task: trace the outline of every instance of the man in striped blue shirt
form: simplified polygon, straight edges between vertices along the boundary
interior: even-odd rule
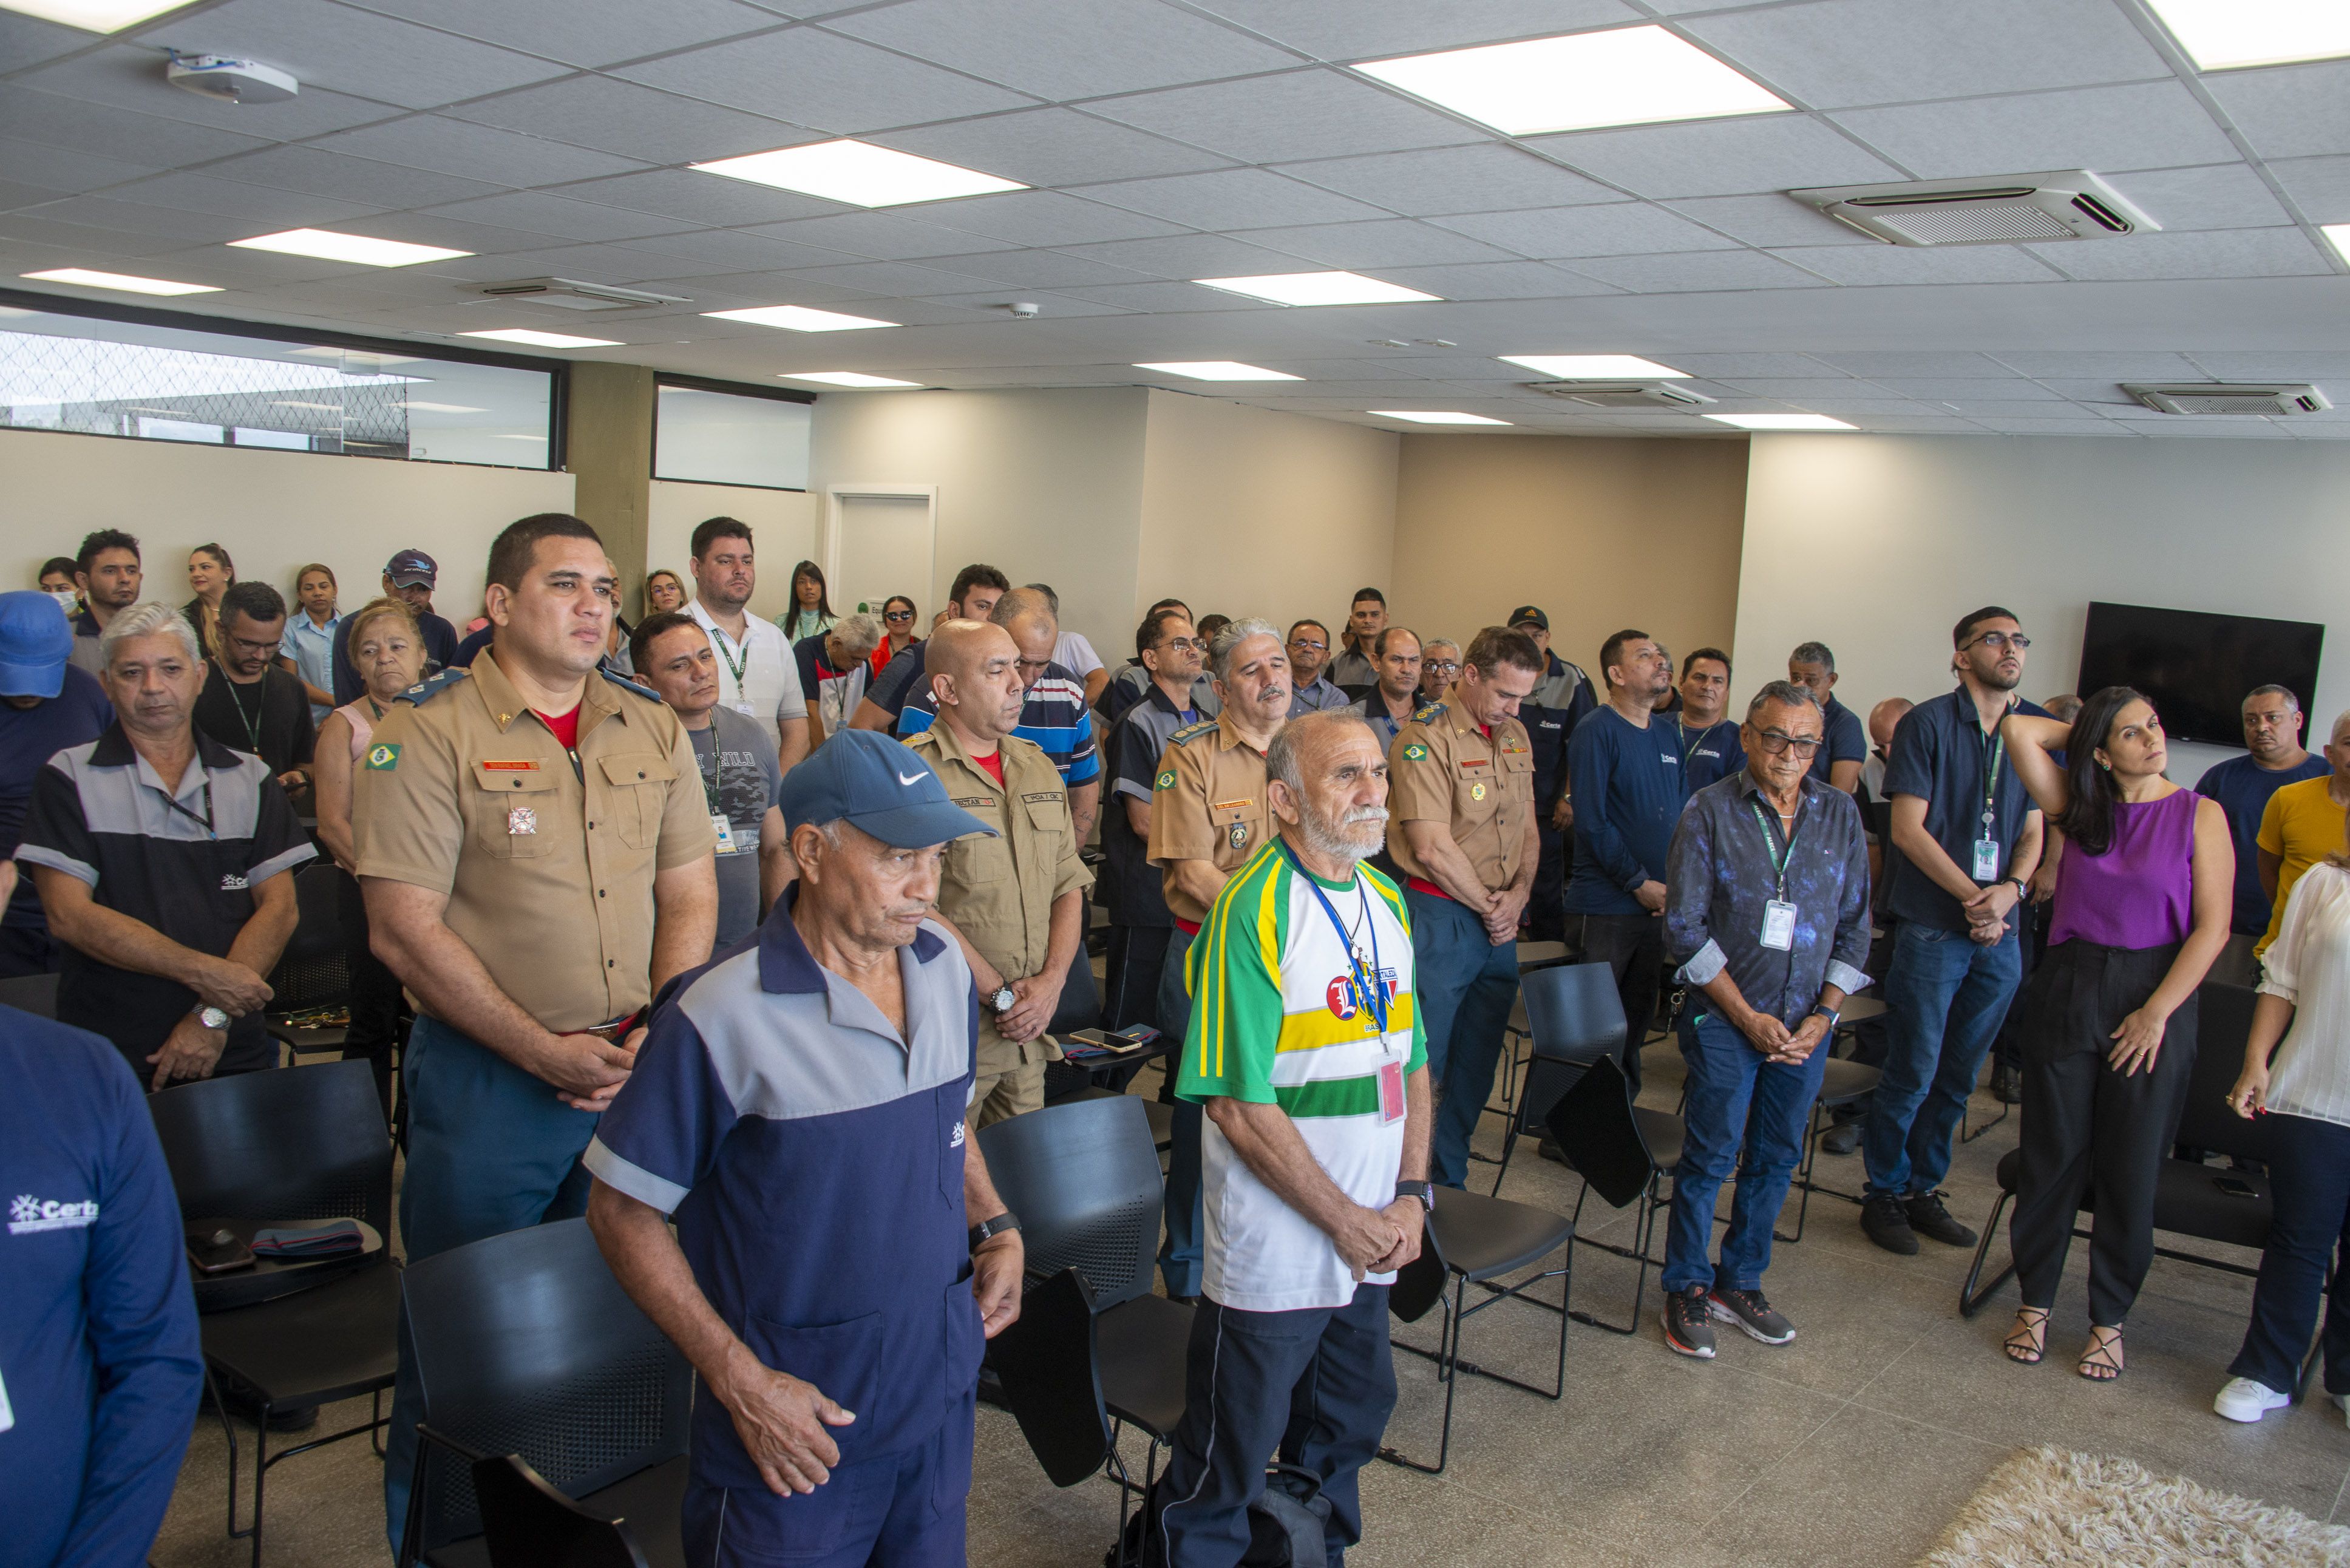
[[[1010,632],[1020,651],[1019,671],[1026,687],[1026,700],[1014,734],[1038,745],[1055,764],[1066,784],[1077,842],[1083,844],[1090,836],[1100,801],[1101,766],[1085,701],[1083,682],[1075,673],[1051,659],[1059,628],[1041,591],[1024,588],[1009,590],[996,604],[988,619]],[[897,725],[901,740],[929,729],[936,721],[937,702],[926,679],[909,698]]]

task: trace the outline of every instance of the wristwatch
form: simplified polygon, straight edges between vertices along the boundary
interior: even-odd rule
[[[1827,1022],[1832,1033],[1839,1026],[1840,1013],[1836,1010],[1829,1008],[1824,1003],[1819,1003],[1811,1012],[1813,1015],[1824,1017]]]
[[[1016,1004],[1017,996],[1009,985],[1003,985],[984,1000],[990,1010],[999,1014],[1008,1011]]]
[[[2020,877],[2011,877],[2005,880],[2016,888],[2020,900],[2029,902],[2031,898],[2030,888],[2026,881]]]
[[[1007,1210],[970,1228],[968,1234],[969,1251],[974,1251],[987,1241],[997,1235],[1021,1230],[1020,1223],[1014,1215]]]
[[[1395,1196],[1398,1199],[1409,1197],[1419,1199],[1428,1212],[1432,1213],[1434,1205],[1433,1195],[1433,1184],[1426,1180],[1400,1180],[1396,1184]]]
[[[209,1030],[218,1031],[224,1030],[231,1021],[228,1013],[216,1007],[206,1005],[196,1011],[196,1017],[201,1025]]]

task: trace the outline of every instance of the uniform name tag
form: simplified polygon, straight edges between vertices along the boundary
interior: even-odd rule
[[[536,760],[516,761],[483,761],[479,765],[486,771],[537,771],[539,764]]]
[[[1760,940],[1762,948],[1791,951],[1795,927],[1797,909],[1794,903],[1775,899],[1765,902]]]
[[[1998,842],[1989,838],[1981,838],[1975,841],[1973,846],[1973,879],[1979,882],[1987,882],[1998,879],[2000,873],[2000,857]]]
[[[729,818],[723,813],[712,813],[711,819],[716,837],[715,854],[723,856],[735,853],[739,848],[733,837]]]
[[[1253,796],[1235,800],[1212,803],[1212,809],[1218,811],[1243,808],[1253,804]]]
[[[1402,1119],[1406,1113],[1406,1101],[1401,1062],[1388,1060],[1379,1064],[1378,1080],[1382,1125],[1391,1125]]]

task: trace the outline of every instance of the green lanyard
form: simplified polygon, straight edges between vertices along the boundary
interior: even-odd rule
[[[228,685],[230,696],[249,737],[251,752],[257,756],[261,753],[260,733],[262,718],[265,711],[265,694],[266,676],[265,671],[263,680],[255,684],[262,688],[261,701],[256,704],[256,712],[248,715],[238,691],[237,683],[226,680],[224,670],[224,683]]]
[[[1681,764],[1685,770],[1695,749],[1714,726],[1708,726],[1698,731],[1695,739],[1690,739],[1687,725],[1677,720],[1677,725],[1681,740],[1679,753]]]
[[[714,817],[721,814],[723,779],[723,753],[714,724],[711,727],[712,746],[710,773],[703,774],[702,780],[710,814]],[[698,754],[696,771],[700,773]]]
[[[745,634],[741,646],[744,654],[739,664],[727,650],[728,638],[723,629],[713,625],[711,628],[711,640],[736,686],[738,701],[743,698],[743,681],[749,664],[749,628],[746,623]]]
[[[1794,830],[1788,833],[1783,853],[1779,846],[1767,819],[1751,794],[1748,803],[1762,832],[1776,879],[1775,898],[1783,902],[1787,871],[1792,861],[1792,850],[1801,826],[1799,796],[1797,818]]]
[[[1982,815],[1982,839],[1991,841],[1996,822],[1996,794],[1999,772],[2004,757],[2004,735],[2002,730],[1998,735],[1991,750],[1985,781],[1985,798]]]

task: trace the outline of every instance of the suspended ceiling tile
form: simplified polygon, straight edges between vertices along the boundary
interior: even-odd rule
[[[1822,368],[1814,364],[1809,376],[1715,377],[1724,388],[1748,396],[1783,399],[1809,405],[1816,400],[1831,399],[1866,401],[1907,400],[1908,394],[1856,379],[1826,377],[1818,373]],[[1676,361],[1676,369],[1686,369]]]
[[[2087,242],[2026,247],[2074,278],[2096,280],[2272,276],[2330,273],[2335,269],[2299,227],[2143,234],[2109,242]]]
[[[486,255],[546,249],[551,237],[540,233],[418,212],[406,212],[352,221],[337,226],[342,232],[463,250]],[[329,263],[330,267],[348,265]]]
[[[236,237],[300,227],[326,227],[345,220],[376,214],[385,209],[376,205],[265,187],[195,172],[177,172],[113,187],[106,194],[110,199],[208,213],[236,220],[242,226]]]
[[[722,230],[705,230],[658,235],[637,242],[630,247],[664,259],[671,275],[685,275],[687,269],[738,271],[779,271],[834,264],[859,258],[848,251],[797,244],[766,235]]]
[[[12,78],[15,86],[181,121],[287,142],[380,119],[401,113],[399,108],[381,101],[307,86],[294,98],[278,103],[243,105],[215,99],[172,86],[165,78],[167,57],[161,50],[127,44],[114,45]]]
[[[1573,270],[1635,293],[1678,293],[1832,286],[1826,281],[1755,251],[1721,252],[1628,256],[1574,261]]]
[[[2001,396],[1988,399],[1953,399],[1939,400],[1959,414],[1974,419],[2080,419],[2087,416],[2089,410],[2083,406],[2063,400]],[[2003,394],[2012,389],[2002,386],[1999,390]]]
[[[1095,113],[1253,162],[1300,160],[1482,141],[1490,134],[1332,70],[1311,69],[1097,101],[1087,107]]]
[[[224,4],[167,18],[137,33],[140,43],[253,59],[288,71],[307,84],[417,109],[429,108],[566,74],[566,66],[323,0],[229,0]]]
[[[1298,63],[1295,55],[1154,0],[1000,0],[981,8],[955,0],[909,0],[899,4],[834,18],[828,27],[1047,99],[1060,100],[1120,93],[1284,68]]]
[[[870,259],[900,260],[1021,247],[1010,241],[989,242],[984,236],[888,213],[855,212],[755,227],[743,232],[847,252]]]
[[[87,47],[97,41],[91,33],[16,13],[0,13],[0,73],[14,72]]]
[[[539,192],[524,192],[482,197],[430,210],[430,215],[487,223],[573,240],[603,241],[641,238],[680,229],[680,221]]]
[[[1061,108],[1038,108],[894,131],[869,138],[877,143],[1035,186],[1076,185],[1196,171],[1229,164],[1226,158],[1119,124]]]
[[[2199,379],[2193,362],[2180,354],[2146,351],[2124,353],[2016,350],[1994,350],[1992,357],[2019,374],[2055,384],[2070,381],[2106,382],[2107,390],[2121,395],[2110,383],[2125,380],[2160,380],[2166,379]]]
[[[442,278],[500,283],[532,276],[553,275],[621,286],[658,281],[660,274],[675,271],[682,263],[650,252],[616,244],[566,244],[552,237],[542,241],[542,248],[525,252],[477,255],[432,264],[433,273]],[[587,314],[574,311],[562,313],[574,321],[588,319]],[[536,306],[551,314],[559,307]],[[659,289],[655,292],[681,293],[673,289]]]
[[[1034,100],[1021,95],[814,28],[802,27],[705,47],[622,68],[614,73],[630,80],[798,124],[844,134],[934,121],[1027,106]]]
[[[1645,202],[1518,212],[1453,215],[1437,221],[1440,225],[1536,259],[1653,254],[1737,248],[1737,243]]]
[[[2350,222],[2350,155],[2282,161],[2267,166],[2310,221],[2321,223]]]
[[[207,176],[361,202],[385,209],[400,209],[442,203],[504,190],[506,186],[332,152],[310,146],[275,147],[205,167]]]
[[[1774,250],[1772,254],[1843,285],[1864,286],[2057,282],[2062,275],[2022,247],[1999,245],[1952,247],[1945,249],[1873,245],[1864,247],[1836,245]]]
[[[1564,298],[1618,292],[1612,284],[1537,262],[1521,261],[1405,268],[1382,268],[1379,275],[1384,280],[1432,294],[1449,301]],[[1512,367],[1503,373],[1523,369]]]
[[[924,221],[952,229],[1035,247],[1161,236],[1182,232],[1182,226],[1073,195],[1046,191],[1030,191],[970,198],[925,207]]]
[[[1718,353],[1679,354],[1661,349],[1655,357],[1672,367],[1700,376],[1737,380],[1747,377],[1761,378],[1819,379],[1830,376],[1830,369],[1808,355],[1786,353],[1727,354]]]
[[[2062,401],[2058,394],[2030,379],[2011,376],[2002,379],[1944,379],[1927,377],[1911,378],[1894,374],[1880,374],[1873,379],[1878,386],[1910,398],[1970,406],[2002,401]]]
[[[2110,416],[2125,410],[2144,413],[2146,406],[2122,390],[2117,379],[2096,379],[2085,380],[2052,377],[2040,379],[2040,384],[2076,407]],[[2129,379],[2162,382],[2199,382],[2211,379],[2191,364],[2178,356],[2147,356],[2149,361],[2168,359],[2170,368],[2162,370],[2130,373]]]
[[[2109,182],[2167,231],[2183,231],[2281,225],[2293,221],[2255,169],[2241,162],[2165,170],[2150,170],[2107,176]]]
[[[1515,259],[1508,252],[1447,230],[1401,218],[1382,221],[1255,230],[1244,235],[1248,240],[1307,258],[1329,267],[1352,270]]]
[[[2265,419],[2238,415],[2204,418],[2174,416],[2137,421],[2112,421],[2137,434],[2166,438],[2256,439],[2291,439],[2285,430]]]
[[[78,150],[10,137],[0,137],[0,166],[12,180],[57,192],[83,192],[156,173],[157,166],[126,161]]]
[[[1148,280],[1134,271],[1046,249],[998,251],[978,254],[930,258],[932,265],[984,278],[1004,286],[1045,289],[1143,282]]]
[[[2333,60],[2268,68],[2208,73],[2201,79],[2261,157],[2272,159],[2350,154],[2350,62]]]
[[[2261,351],[2257,352],[2202,350],[2189,350],[2183,357],[2201,373],[2216,379],[2259,381],[2272,379],[2350,382],[2350,353]],[[2341,402],[2350,403],[2350,386],[2346,386]],[[2189,375],[2187,379],[2201,379],[2200,375]]]
[[[152,233],[137,233],[41,215],[39,208],[0,214],[0,237],[59,247],[73,253],[76,265],[90,265],[96,258],[109,255],[129,257],[158,254],[184,248],[186,242],[182,238]],[[91,298],[97,296],[77,291],[71,297]],[[207,278],[191,277],[184,281],[207,283]]]
[[[2085,420],[2048,419],[2044,420],[1983,417],[1975,421],[1984,429],[1998,433],[2022,435],[2127,438],[2140,433],[2116,421],[2093,419]]]
[[[1154,314],[1236,313],[1283,309],[1283,307],[1179,282],[1149,282],[1123,285],[1066,286],[1061,290],[1079,297],[1132,311]],[[0,232],[5,232],[5,221],[0,221]],[[1230,354],[1216,354],[1212,358],[1230,358]]]
[[[856,289],[877,296],[896,297],[941,296],[968,292],[991,280],[965,273],[901,263],[862,261],[794,272],[791,275],[795,286],[802,281],[839,287]]]
[[[725,227],[784,222],[799,218],[836,214],[849,211],[837,202],[688,170],[663,168],[557,186],[553,191],[560,196],[660,215],[691,224]]]
[[[438,116],[421,115],[329,136],[311,144],[318,150],[513,186],[539,185],[626,172],[644,166],[637,161]]]
[[[1066,247],[1068,253],[1167,279],[1191,279],[1208,276],[1249,276],[1315,270],[1300,257],[1215,234],[1194,234]],[[1228,298],[1239,297],[1216,291],[1204,291]]]
[[[1046,292],[1041,297],[1029,302],[1040,305],[1039,321],[1065,317],[1076,317],[1132,314],[1118,307],[1070,296]],[[1008,302],[1003,287],[970,294],[931,296],[935,303],[1000,311]]]
[[[1439,6],[1419,0],[1212,0],[1210,9],[1232,21],[1323,59],[1351,60],[1440,51],[1499,41],[1565,33],[1645,20],[1638,9],[1616,0],[1451,0]]]
[[[56,200],[62,192],[54,189],[20,183],[13,181],[0,181],[0,210],[12,210]]]
[[[450,117],[657,163],[710,161],[819,140],[823,133],[604,76],[579,76],[467,104],[448,111]]]
[[[9,83],[0,83],[0,130],[9,137],[155,168],[176,166],[224,157],[270,145],[266,139],[32,90]]]
[[[577,66],[597,67],[780,26],[783,19],[772,13],[730,0],[660,0],[655,5],[592,5],[570,0],[348,0],[369,10]]]
[[[1817,208],[1778,193],[1679,200],[1664,204],[1671,211],[1757,247],[1880,246],[1887,244],[1859,233],[1823,214]]]
[[[1289,223],[1335,223],[1386,217],[1384,209],[1336,194],[1265,170],[1234,169],[1083,187],[1085,197],[1205,231],[1250,229]]]
[[[1964,379],[2014,379],[2015,371],[1983,353],[1961,351],[1928,351],[1825,349],[1813,351],[1809,358],[1841,370],[1885,383],[1887,378]],[[1912,391],[1912,395],[1937,395]]]
[[[1753,193],[1815,185],[1877,182],[1902,178],[1902,171],[1873,156],[1819,120],[1801,114],[1778,114],[1528,139],[1529,144],[1571,166],[1640,196],[1663,198]]]
[[[1621,201],[1622,193],[1513,145],[1486,143],[1279,165],[1274,171],[1413,217]]]
[[[2238,156],[2223,132],[2182,85],[2173,81],[1845,111],[1833,119],[1922,178],[1964,178],[2069,169],[2130,169],[2225,162]],[[1790,182],[1789,185],[1846,182],[1840,179]]]
[[[193,211],[118,200],[110,195],[82,195],[61,198],[27,210],[26,215],[135,234],[165,236],[181,243],[220,243],[253,233],[250,221],[203,211]]]

